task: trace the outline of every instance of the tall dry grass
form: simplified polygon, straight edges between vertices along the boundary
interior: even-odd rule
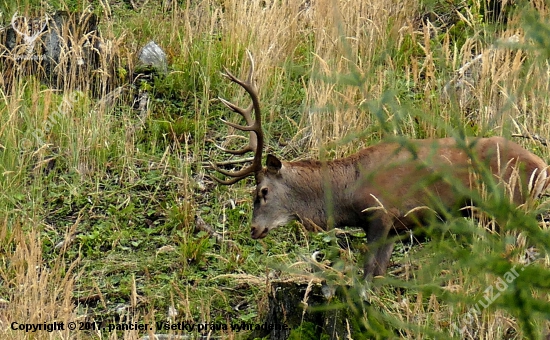
[[[0,311],[1,335],[7,339],[44,338],[71,338],[70,331],[67,327],[68,322],[75,321],[81,319],[75,308],[73,301],[74,284],[80,274],[77,260],[67,264],[61,255],[53,264],[47,265],[43,262],[41,239],[38,226],[29,230],[24,224],[17,221],[10,223],[4,220],[0,229],[3,245],[3,262],[0,268],[0,278],[2,282],[4,299]],[[36,325],[65,323],[64,331],[61,326],[50,332],[33,332],[19,329],[20,325],[32,324]],[[9,295],[5,295],[8,291]]]
[[[440,137],[450,134],[446,125],[458,116],[464,118],[464,125],[475,124],[481,133],[487,135],[508,135],[519,132],[514,120],[522,131],[534,126],[539,129],[530,133],[548,134],[547,118],[548,110],[544,108],[541,86],[546,86],[544,71],[537,69],[543,64],[535,62],[530,41],[523,39],[523,13],[519,11],[510,18],[507,29],[495,33],[487,32],[477,13],[470,13],[464,18],[475,32],[474,37],[465,37],[465,43],[460,46],[453,40],[452,33],[423,20],[417,1],[360,3],[349,1],[320,1],[299,3],[271,2],[229,2],[221,9],[214,7],[209,34],[220,34],[224,48],[224,59],[230,67],[235,59],[243,60],[242,51],[246,48],[253,51],[257,65],[257,81],[266,110],[275,105],[276,98],[283,90],[286,70],[281,67],[285,60],[308,58],[310,67],[309,74],[304,80],[303,114],[294,141],[306,140],[306,146],[313,152],[305,157],[318,156],[320,148],[335,148],[334,157],[348,154],[364,144],[356,141],[347,146],[333,144],[346,136],[358,135],[381,123],[379,119],[363,107],[380,99],[384,93],[389,94],[390,101],[398,104],[379,103],[385,120],[390,122],[398,116],[405,120],[404,127],[393,129],[392,134],[406,134],[415,138]],[[458,108],[443,90],[446,81],[453,79],[454,73],[477,57],[479,61],[467,71],[469,77],[465,82],[467,103],[459,103]],[[405,104],[404,108],[397,108],[404,92],[424,99]],[[270,121],[286,119],[280,112],[266,112]],[[546,6],[535,4],[541,14],[545,16]],[[375,141],[386,134],[373,132]],[[416,119],[421,128],[413,128]],[[305,44],[309,53],[302,53]]]

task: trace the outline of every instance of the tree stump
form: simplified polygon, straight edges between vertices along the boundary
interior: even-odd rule
[[[74,81],[78,75],[88,78],[88,73],[99,67],[101,55],[100,37],[98,29],[98,17],[93,13],[69,13],[65,11],[58,11],[51,15],[47,14],[42,17],[28,18],[14,13],[10,25],[0,30],[0,65],[4,71],[0,83],[5,89],[9,90],[17,76],[35,75],[52,87],[62,88],[69,81]]]
[[[337,292],[336,296],[327,285],[319,283],[272,282],[269,297],[269,310],[264,323],[265,329],[253,331],[249,339],[268,336],[272,340],[286,340],[292,335],[302,339],[318,339],[322,337],[331,339],[348,339],[349,328],[346,321],[350,316],[347,308],[324,308],[331,302],[339,298]]]

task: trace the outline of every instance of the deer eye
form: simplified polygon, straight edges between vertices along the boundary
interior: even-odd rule
[[[267,197],[268,192],[268,188],[262,188],[261,190],[262,196],[265,200],[266,195]]]

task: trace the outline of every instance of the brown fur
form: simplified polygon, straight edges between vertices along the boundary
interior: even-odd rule
[[[531,197],[537,196],[547,187],[545,162],[535,155],[512,142],[500,137],[467,139],[468,146],[459,146],[454,138],[427,140],[412,140],[405,143],[382,143],[362,150],[348,157],[326,162],[314,161],[282,162],[268,154],[266,167],[256,173],[256,190],[251,235],[255,239],[265,237],[270,230],[294,220],[300,220],[310,230],[344,226],[358,226],[365,230],[369,244],[374,245],[365,264],[365,276],[385,274],[394,243],[385,241],[391,230],[399,231],[412,228],[422,221],[426,213],[443,208],[458,209],[466,203],[456,189],[461,186],[465,189],[477,187],[480,175],[474,175],[476,171],[485,168],[494,176],[495,181],[510,186],[513,203],[521,204]],[[528,190],[530,184],[533,190]]]

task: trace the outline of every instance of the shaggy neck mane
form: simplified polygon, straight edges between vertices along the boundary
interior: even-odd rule
[[[348,222],[346,219],[356,214],[350,211],[352,190],[350,190],[360,175],[357,159],[360,155],[356,154],[349,157],[325,162],[314,160],[304,160],[284,163],[286,170],[282,178],[289,183],[289,187],[293,188],[294,199],[301,203],[301,213],[299,217],[307,228],[314,228],[310,222],[324,229],[328,227],[328,217],[327,208],[331,209],[331,216],[335,226],[342,225]],[[330,197],[330,202],[325,201]]]

